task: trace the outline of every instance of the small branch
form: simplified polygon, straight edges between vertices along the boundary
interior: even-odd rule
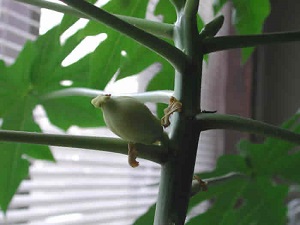
[[[300,144],[300,134],[298,134],[282,128],[252,119],[245,118],[233,115],[225,115],[209,113],[201,113],[196,116],[196,120],[198,123],[201,131],[213,129],[225,129],[234,130],[256,134],[268,137],[272,137],[281,139],[287,141],[294,142],[292,143]]]
[[[258,45],[272,44],[279,43],[287,42],[300,41],[300,30],[295,32],[274,33],[255,35],[247,35],[227,36],[223,36],[208,38],[203,40],[203,48],[204,54],[219,51],[230,49],[239,48],[254,47]]]
[[[120,93],[112,94],[112,97],[117,96],[128,96],[133,97],[143,103],[149,102],[158,103],[164,103],[168,104],[171,96],[173,95],[173,91],[167,90],[163,91],[152,91],[140,93]],[[41,97],[42,100],[45,100],[58,98],[62,97],[79,96],[91,97],[92,98],[99,96],[97,95],[106,94],[110,94],[110,93],[93,89],[85,88],[67,88],[65,89],[52,92],[51,92]]]
[[[223,15],[220,15],[204,26],[204,27],[201,31],[199,35],[199,37],[201,40],[205,38],[207,38],[214,37],[219,31],[222,27],[225,19]]]
[[[230,180],[242,178],[243,179],[247,178],[248,177],[244,174],[232,172],[233,173],[229,173],[223,176],[216,177],[203,180],[207,183],[208,189],[213,186],[217,186],[221,185],[225,182],[229,181]],[[191,197],[203,191],[203,187],[201,186],[197,180],[193,180],[191,190]]]
[[[64,0],[60,0],[86,15],[90,18],[98,22],[103,23],[108,26],[128,36],[157,53],[167,60],[176,70],[180,71],[184,71],[186,68],[186,66],[189,62],[188,57],[181,51],[172,45],[165,41],[132,25],[105,11],[89,3],[84,1]]]
[[[0,130],[0,142],[13,142],[46,145],[66,147],[79,148],[104,151],[123,154],[128,155],[128,143],[120,139],[116,138],[110,138],[87,136],[63,135],[48,134],[29,132]],[[155,162],[160,164],[165,162],[167,158],[167,150],[161,146],[149,145],[135,144],[139,152],[139,157]]]
[[[172,24],[168,24],[164,23],[151,21],[143,19],[120,15],[114,15],[117,17],[131,24],[152,34],[164,38],[172,39],[173,35],[173,30],[174,26]],[[40,7],[45,8],[59,12],[75,16],[81,18],[90,18],[86,15],[66,5],[64,5],[44,0],[14,0],[16,1],[33,5]]]

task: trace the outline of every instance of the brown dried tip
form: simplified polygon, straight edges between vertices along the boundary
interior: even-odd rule
[[[207,191],[208,189],[207,182],[204,181],[199,177],[195,175],[193,176],[193,180],[197,180],[199,184],[201,192],[202,191]]]
[[[139,162],[137,161],[136,160],[138,154],[138,150],[137,152],[135,145],[132,143],[128,143],[128,162],[130,166],[134,168],[139,166]]]
[[[161,125],[165,128],[169,126],[170,124],[170,116],[175,112],[181,112],[182,110],[182,103],[176,99],[176,98],[172,96],[170,99],[169,106],[165,109],[164,110],[164,115],[161,120]]]

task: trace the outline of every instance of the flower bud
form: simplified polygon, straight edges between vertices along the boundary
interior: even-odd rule
[[[157,141],[162,139],[163,133],[163,129],[160,122],[151,112],[144,104],[133,98],[124,96],[118,97],[112,97],[109,95],[100,95],[93,99],[91,103],[97,108],[101,108],[103,112],[104,120],[109,129],[124,140],[131,143],[152,144]]]

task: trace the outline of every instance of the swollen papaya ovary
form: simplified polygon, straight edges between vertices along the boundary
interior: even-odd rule
[[[160,122],[150,111],[144,104],[131,97],[122,96],[113,98],[109,95],[99,95],[90,102],[97,108],[101,108],[103,112],[104,119],[106,124],[110,129],[113,132],[124,140],[130,143],[152,144],[157,141],[163,139],[163,129]]]

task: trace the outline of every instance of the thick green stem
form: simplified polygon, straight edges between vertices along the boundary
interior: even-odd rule
[[[202,62],[203,56],[201,52],[201,46],[198,41],[198,33],[196,21],[196,14],[188,14],[184,13],[184,9],[178,11],[178,18],[175,25],[174,36],[175,45],[185,53],[186,53],[190,60],[187,64],[184,71],[176,71],[175,78],[175,90],[174,95],[178,100],[182,102],[183,108],[182,112],[173,114],[172,119],[169,150],[172,154],[168,162],[162,166],[158,200],[157,202],[155,216],[155,225],[183,225],[185,221],[191,191],[191,187],[198,144],[200,130],[191,119],[200,111],[200,94],[202,67]],[[186,5],[186,12],[193,13],[198,7],[194,0],[186,2],[192,5]]]
[[[203,51],[205,54],[208,53],[225,50],[237,48],[256,47],[254,46],[269,44],[282,43],[287,42],[300,41],[300,31],[299,31],[294,32],[274,33],[255,35],[245,35],[239,36],[241,35],[233,36],[222,36],[203,39]],[[200,38],[199,37],[199,41],[202,41]]]
[[[186,2],[183,10],[184,10],[183,14],[186,16],[190,16],[194,17],[196,14],[197,16],[199,4],[199,0],[186,0]]]
[[[89,3],[84,1],[64,0],[59,0],[80,11],[86,15],[90,18],[101,23],[103,23],[108,26],[128,36],[157,53],[170,62],[170,63],[176,70],[183,71],[185,68],[188,59],[185,54],[181,51],[167,42],[130,24],[107,12]]]
[[[300,144],[300,134],[295,133],[285,129],[272,125],[262,122],[251,119],[241,117],[233,115],[225,115],[210,113],[201,113],[195,117],[200,130],[202,131],[212,129],[225,129],[234,130],[256,134],[268,137],[273,137]]]
[[[152,21],[139,18],[113,14],[117,17],[137,27],[154,35],[164,38],[172,39],[173,35],[173,30],[174,26],[172,24],[168,24],[159,22]],[[88,15],[87,15],[68,6],[44,0],[14,0],[16,1],[25,3],[38,6],[39,7],[50,9],[59,12],[68,14],[73,15],[80,18],[89,18]]]
[[[36,144],[67,147],[80,148],[104,151],[123,154],[128,155],[128,143],[120,139],[114,138],[110,138],[87,136],[63,135],[48,134],[29,132],[1,130],[0,131],[0,142],[16,142],[21,143]],[[139,157],[158,163],[164,163],[167,159],[167,151],[164,147],[152,145],[148,145],[136,144],[137,148],[139,152]]]

